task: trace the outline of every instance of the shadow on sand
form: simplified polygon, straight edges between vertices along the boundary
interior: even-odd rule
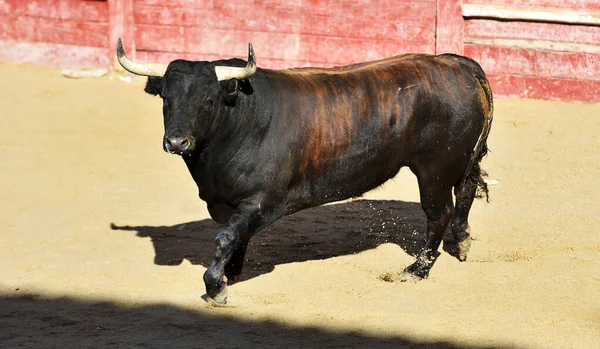
[[[242,320],[226,315],[220,309],[193,311],[165,304],[125,307],[106,301],[86,301],[70,298],[45,299],[29,294],[17,297],[0,295],[0,341],[2,348],[166,348],[352,348],[411,348],[416,349],[433,348],[446,349],[469,348],[485,348],[437,342],[419,342],[401,336],[391,337],[375,337],[359,333],[332,331],[311,327],[293,327],[272,321],[256,321]]]
[[[396,243],[409,255],[415,256],[425,242],[426,228],[426,219],[419,203],[387,200],[360,200],[317,207],[301,211],[283,218],[255,235],[251,240],[240,282],[272,271],[275,265],[289,263],[323,259],[344,255],[348,255],[374,248],[384,243]],[[179,265],[185,258],[192,263],[208,267],[214,254],[214,241],[219,225],[209,219],[170,226],[119,226],[111,224],[112,229],[138,232],[137,236],[151,239],[155,250],[155,265]],[[451,234],[447,231],[445,237],[444,247],[449,253],[453,254],[455,245]]]

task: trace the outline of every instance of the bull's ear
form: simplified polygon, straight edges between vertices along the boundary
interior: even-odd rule
[[[235,105],[237,101],[240,92],[246,95],[250,95],[253,93],[253,89],[248,79],[244,80],[233,79],[229,79],[229,80],[221,82],[221,87],[226,103],[230,105]]]
[[[147,81],[146,86],[144,90],[147,93],[155,96],[159,94],[160,94],[161,89],[162,77],[158,76],[150,76]]]
[[[221,82],[221,87],[222,91],[226,104],[231,105],[235,105],[237,100],[238,88],[238,80],[234,78],[229,80]]]

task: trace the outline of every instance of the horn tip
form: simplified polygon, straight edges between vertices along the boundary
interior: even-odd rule
[[[125,54],[124,49],[123,47],[121,38],[118,38],[117,43],[117,56],[120,57],[124,56]]]
[[[251,64],[255,65],[256,63],[255,52],[254,54],[253,46],[251,42],[249,42],[248,51],[249,49],[248,56],[248,62]]]

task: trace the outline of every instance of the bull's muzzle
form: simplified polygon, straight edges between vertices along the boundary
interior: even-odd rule
[[[192,137],[169,137],[165,136],[163,146],[164,146],[164,150],[170,153],[174,154],[185,155],[189,155],[193,151],[194,147],[194,141]]]

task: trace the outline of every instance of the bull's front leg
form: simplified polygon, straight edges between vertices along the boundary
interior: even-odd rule
[[[248,201],[239,205],[234,213],[223,227],[218,231],[215,241],[216,248],[215,257],[203,276],[205,284],[207,297],[216,303],[221,304],[225,304],[227,300],[227,285],[228,279],[225,273],[226,271],[230,274],[229,277],[236,278],[240,273],[247,245],[252,235],[273,222],[283,215],[277,210],[272,210],[266,211],[259,201]]]

